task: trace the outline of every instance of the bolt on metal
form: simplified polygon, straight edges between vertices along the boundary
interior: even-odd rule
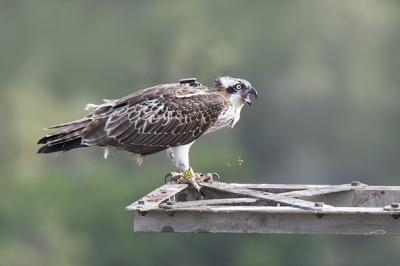
[[[316,207],[324,207],[324,202],[315,202],[314,205]]]

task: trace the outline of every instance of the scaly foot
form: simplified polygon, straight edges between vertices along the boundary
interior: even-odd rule
[[[195,180],[199,183],[212,183],[214,181],[214,177],[218,178],[219,179],[220,177],[218,173],[213,172],[211,173],[195,173]]]
[[[172,172],[168,173],[165,177],[165,182],[173,183],[190,184],[194,187],[202,194],[204,194],[200,192],[201,186],[198,184],[205,183],[212,183],[215,176],[219,179],[219,175],[216,173],[195,173],[191,167],[187,170],[182,172]]]

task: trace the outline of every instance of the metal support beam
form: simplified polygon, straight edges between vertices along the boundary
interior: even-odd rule
[[[369,186],[356,182],[340,185],[288,185],[266,184],[230,184],[215,182],[211,184],[203,184],[202,190],[206,197],[201,197],[196,190],[185,185],[179,184],[170,184],[162,186],[126,208],[134,213],[134,232],[175,232],[244,233],[281,233],[304,234],[339,234],[372,235],[378,234],[393,235],[400,235],[400,186]]]

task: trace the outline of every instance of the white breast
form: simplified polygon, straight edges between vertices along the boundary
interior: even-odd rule
[[[229,107],[222,113],[219,116],[216,122],[207,132],[207,133],[211,132],[227,127],[234,127],[235,124],[239,121],[240,117],[240,112],[244,104],[244,103],[239,95],[235,94],[231,96],[230,101]]]

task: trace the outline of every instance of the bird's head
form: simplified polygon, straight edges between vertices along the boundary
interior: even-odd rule
[[[246,80],[238,78],[235,78],[227,76],[218,76],[215,81],[215,85],[219,88],[226,90],[227,93],[234,97],[236,97],[245,103],[246,103],[251,106],[252,102],[251,95],[254,95],[255,98],[257,98],[257,90],[253,87],[252,87],[251,83]]]

